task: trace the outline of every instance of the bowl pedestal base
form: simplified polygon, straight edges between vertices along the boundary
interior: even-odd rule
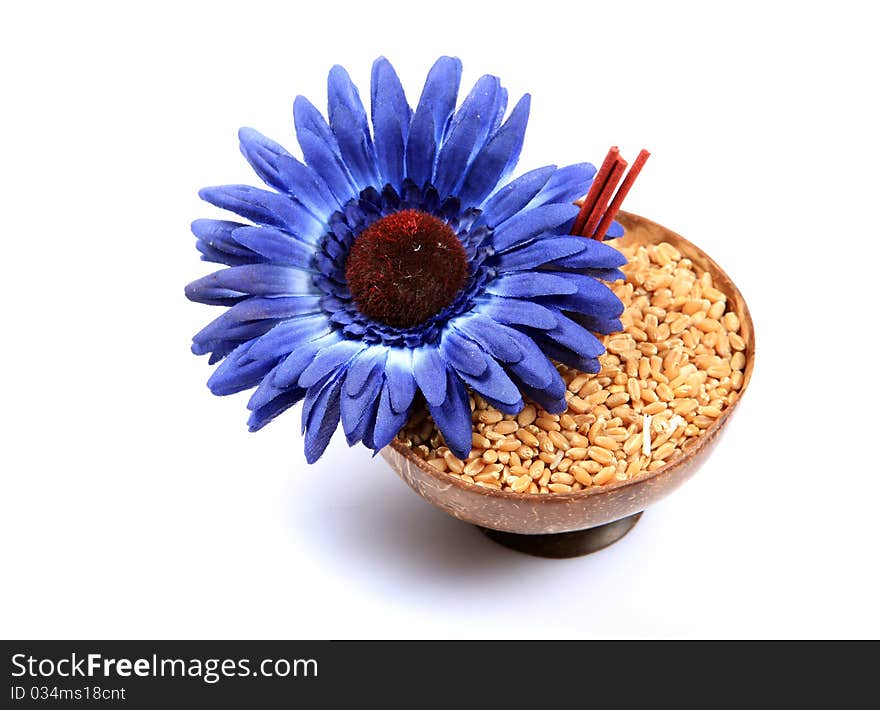
[[[550,558],[568,558],[582,556],[598,551],[620,540],[635,526],[643,513],[640,512],[607,524],[579,531],[551,534],[517,534],[477,526],[482,532],[495,542],[520,552],[536,556]]]

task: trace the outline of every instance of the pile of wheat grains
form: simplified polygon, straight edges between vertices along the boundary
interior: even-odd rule
[[[465,461],[453,456],[425,409],[417,411],[397,437],[430,465],[447,474],[476,485],[520,493],[565,493],[626,480],[662,467],[680,455],[735,401],[742,386],[746,347],[736,313],[727,310],[727,297],[713,285],[710,273],[700,271],[671,244],[623,247],[629,263],[622,269],[628,278],[611,286],[626,307],[621,319],[625,330],[605,337],[606,353],[599,358],[603,369],[597,374],[582,373],[561,364],[557,366],[567,386],[568,411],[552,415],[529,402],[518,415],[506,415],[488,405],[483,398],[472,392],[473,448]]]

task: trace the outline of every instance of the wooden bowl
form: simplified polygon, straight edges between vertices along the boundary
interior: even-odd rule
[[[397,439],[381,451],[382,455],[409,486],[429,502],[456,518],[477,525],[494,540],[520,551],[547,557],[571,557],[596,551],[619,539],[632,528],[643,510],[671,493],[696,473],[714,448],[748,385],[753,368],[755,347],[753,325],[747,305],[732,280],[706,253],[679,235],[641,216],[620,211],[618,219],[626,229],[622,244],[651,244],[665,241],[673,245],[699,268],[710,272],[716,287],[727,295],[729,307],[738,315],[741,325],[740,333],[746,342],[746,364],[740,398],[725,410],[697,441],[665,466],[629,480],[562,494],[525,494],[481,487],[450,476],[429,465]]]

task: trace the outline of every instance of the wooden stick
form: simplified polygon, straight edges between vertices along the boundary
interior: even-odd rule
[[[619,155],[619,150],[617,146],[613,146],[609,151],[603,163],[595,177],[581,207],[580,211],[576,219],[571,232],[574,235],[582,235],[583,228],[595,206],[596,202]]]
[[[595,236],[595,230],[599,223],[605,211],[615,189],[619,183],[627,166],[627,162],[622,158],[618,156],[610,175],[582,231],[582,236],[602,239]]]
[[[603,239],[611,224],[619,210],[623,201],[648,158],[651,154],[646,150],[642,149],[633,164],[626,176],[599,224],[596,230],[595,239]]]

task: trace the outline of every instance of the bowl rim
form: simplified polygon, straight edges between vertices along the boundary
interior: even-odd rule
[[[729,297],[736,297],[742,305],[742,316],[748,326],[751,337],[748,342],[747,357],[742,386],[739,391],[739,397],[704,432],[695,443],[683,451],[687,456],[674,459],[657,469],[626,480],[566,493],[519,493],[472,484],[438,470],[414,454],[411,448],[395,437],[389,445],[405,459],[411,462],[431,477],[470,493],[477,493],[508,501],[559,503],[583,500],[595,496],[599,496],[657,479],[677,469],[684,460],[693,456],[720,431],[739,403],[749,384],[754,366],[755,344],[755,330],[747,303],[733,280],[705,251],[682,236],[658,223],[639,215],[621,210],[618,218],[623,221],[639,222],[659,228],[675,236],[690,247],[701,253],[709,264],[727,279],[734,293],[725,292]]]

